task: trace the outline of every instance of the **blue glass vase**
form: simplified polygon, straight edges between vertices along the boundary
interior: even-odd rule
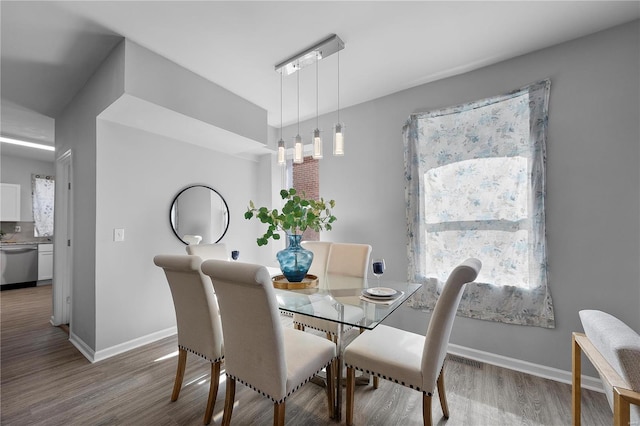
[[[280,265],[280,269],[289,282],[301,282],[307,274],[313,260],[313,253],[310,251],[303,248],[300,244],[302,235],[298,235],[288,234],[288,247],[280,251],[276,255]]]

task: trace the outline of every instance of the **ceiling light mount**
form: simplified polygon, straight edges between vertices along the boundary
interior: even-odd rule
[[[344,42],[335,33],[325,39],[310,47],[275,65],[275,71],[285,75],[290,75],[308,65],[314,64],[318,60],[325,58],[335,53],[344,48]]]

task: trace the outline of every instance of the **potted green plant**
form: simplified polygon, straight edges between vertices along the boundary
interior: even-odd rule
[[[267,232],[256,240],[259,247],[268,244],[269,239],[280,240],[280,232],[285,232],[288,237],[288,247],[276,254],[284,276],[291,282],[300,282],[305,276],[313,259],[313,254],[300,246],[302,235],[305,230],[310,228],[317,232],[332,229],[332,223],[336,221],[336,217],[332,214],[331,209],[335,207],[335,200],[324,201],[323,197],[319,200],[307,199],[303,192],[301,197],[294,188],[280,190],[280,195],[285,202],[281,210],[262,207],[257,208],[251,200],[244,216],[246,220],[255,218],[268,225]]]

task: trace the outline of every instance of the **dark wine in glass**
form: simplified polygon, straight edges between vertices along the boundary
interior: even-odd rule
[[[380,258],[374,260],[372,264],[373,269],[373,273],[377,278],[378,282],[378,286],[380,286],[380,278],[383,273],[384,273],[385,267],[385,263],[384,259]]]
[[[239,250],[234,250],[231,252],[231,256],[234,261],[238,259],[239,257]]]

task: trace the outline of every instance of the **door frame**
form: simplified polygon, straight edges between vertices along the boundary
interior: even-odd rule
[[[56,159],[56,193],[54,218],[55,222],[54,243],[53,301],[52,299],[53,314],[50,321],[55,326],[67,324],[71,330],[71,299],[73,284],[73,252],[72,248],[73,212],[73,187],[72,183],[73,171],[72,151],[68,150]]]

